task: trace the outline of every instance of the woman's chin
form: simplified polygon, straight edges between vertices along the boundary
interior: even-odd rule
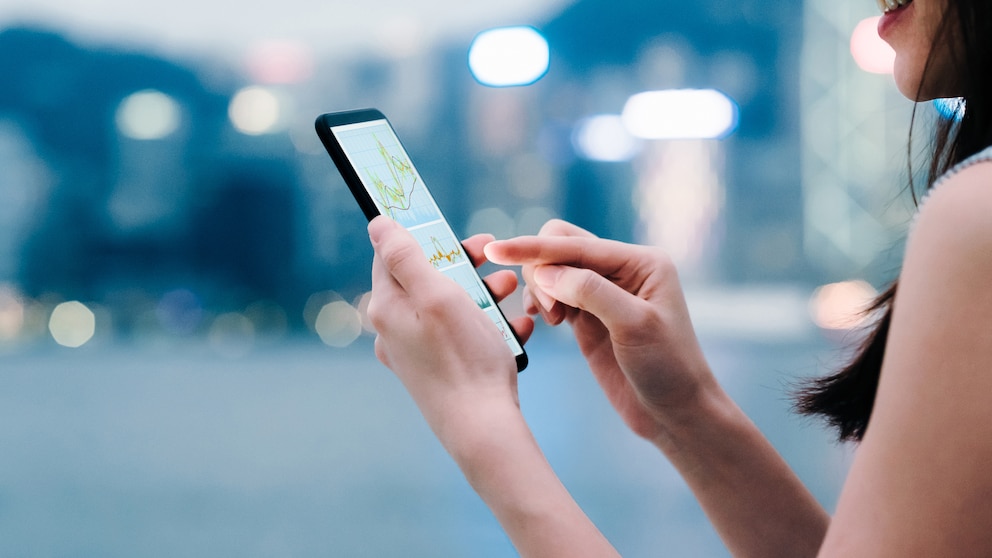
[[[900,93],[909,100],[918,102],[928,100],[923,97],[924,92],[920,87],[920,72],[914,71],[914,68],[909,68],[900,58],[897,54],[894,64],[893,71],[893,78],[896,86]]]
[[[893,76],[896,87],[903,96],[912,101],[923,102],[939,98],[961,97],[963,93],[953,86],[950,79],[941,78],[935,72],[931,71],[926,83],[921,84],[922,69],[906,63],[897,55],[894,65]]]

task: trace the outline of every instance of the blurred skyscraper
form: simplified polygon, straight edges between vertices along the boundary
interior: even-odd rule
[[[539,27],[547,37],[552,51],[551,70],[542,81],[523,89],[489,89],[461,80],[442,110],[467,114],[464,134],[471,153],[453,159],[468,162],[477,176],[483,168],[490,177],[474,180],[471,198],[484,206],[497,204],[510,232],[535,232],[530,221],[520,215],[557,215],[610,238],[651,242],[657,240],[647,233],[659,221],[683,220],[679,227],[669,226],[662,246],[685,256],[687,271],[703,279],[739,281],[794,281],[811,276],[802,249],[802,190],[800,179],[799,57],[802,45],[801,6],[790,2],[722,2],[679,3],[583,0]],[[619,115],[629,97],[639,92],[668,89],[717,89],[739,104],[739,126],[727,139],[690,141],[650,140],[633,162],[602,162],[577,154],[573,139],[581,121],[597,115]],[[497,212],[482,216],[497,224]],[[447,72],[460,71],[452,63]]]
[[[296,181],[292,151],[243,153],[227,121],[228,93],[211,91],[193,69],[146,54],[77,45],[53,32],[13,27],[0,32],[0,71],[6,78],[0,90],[0,114],[9,155],[17,164],[6,168],[4,190],[6,207],[18,213],[6,226],[15,228],[0,256],[4,270],[28,295],[100,301],[110,304],[137,290],[152,298],[179,287],[195,290],[206,302],[220,306],[287,294],[292,267],[290,223],[295,209]]]
[[[913,210],[909,195],[903,190],[909,176],[907,145],[912,104],[900,95],[889,73],[872,73],[858,66],[851,50],[870,49],[852,43],[852,34],[862,21],[869,39],[875,31],[875,22],[868,19],[878,14],[874,4],[843,0],[827,4],[806,1],[804,23],[806,38],[801,67],[802,146],[804,209],[803,250],[818,274],[834,281],[858,277],[872,280],[877,286],[891,279],[901,260],[901,242]],[[932,107],[924,103],[918,107],[920,121],[929,122],[934,116]],[[926,133],[917,133],[915,155],[922,153],[930,138]],[[877,70],[885,72],[884,62]]]

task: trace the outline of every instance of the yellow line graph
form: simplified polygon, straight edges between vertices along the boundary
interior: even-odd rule
[[[445,261],[450,265],[462,259],[463,255],[462,249],[460,245],[453,249],[449,250],[442,245],[436,236],[430,236],[430,240],[432,245],[432,252],[428,254],[428,259],[435,268],[441,267]]]
[[[394,211],[406,211],[410,209],[412,201],[412,194],[418,182],[417,175],[410,161],[391,154],[374,133],[373,138],[376,143],[378,152],[389,173],[393,184],[388,184],[374,171],[367,168],[365,169],[375,189],[384,210],[391,218],[395,218]]]

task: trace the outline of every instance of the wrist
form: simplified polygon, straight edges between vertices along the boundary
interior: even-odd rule
[[[553,557],[616,556],[615,550],[584,514],[555,474],[533,436],[518,406],[504,398],[479,401],[445,426],[444,446],[457,463],[469,483],[491,510],[513,542],[521,556]]]
[[[714,424],[727,420],[732,410],[737,409],[736,405],[730,398],[711,374],[705,374],[693,390],[676,405],[668,405],[654,411],[654,431],[646,438],[659,449],[667,454],[678,449],[682,444],[683,440],[697,436],[699,432],[707,430]]]
[[[516,399],[508,397],[473,397],[448,406],[443,415],[432,426],[441,443],[463,471],[471,484],[475,471],[493,461],[493,457],[499,454],[518,439],[531,436]]]

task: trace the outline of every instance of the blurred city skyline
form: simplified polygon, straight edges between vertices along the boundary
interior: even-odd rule
[[[12,288],[11,316],[31,310],[46,319],[60,302],[80,301],[108,309],[99,330],[126,336],[148,328],[184,335],[204,333],[219,313],[233,313],[243,325],[254,316],[285,315],[276,322],[313,328],[319,310],[348,300],[349,340],[361,334],[355,314],[368,284],[369,248],[358,209],[315,137],[312,119],[322,112],[372,106],[388,114],[459,236],[488,231],[498,237],[534,233],[549,218],[562,217],[605,237],[657,245],[669,251],[688,283],[798,285],[810,291],[823,283],[866,279],[878,286],[889,278],[904,211],[889,211],[899,161],[892,157],[863,161],[868,142],[896,154],[903,125],[884,110],[895,92],[890,77],[861,70],[849,51],[850,31],[871,14],[871,6],[851,2],[841,14],[790,2],[704,0],[697,3],[586,0],[489,11],[464,7],[436,20],[454,35],[445,40],[418,43],[417,22],[386,3],[354,13],[351,27],[372,41],[333,56],[317,54],[286,30],[280,42],[253,43],[233,64],[224,53],[169,33],[194,33],[163,18],[137,49],[113,22],[140,15],[131,32],[152,24],[157,9],[114,11],[112,3],[87,2],[49,14],[46,3],[31,7],[38,24],[0,26],[0,67],[10,84],[0,91],[0,190],[7,218],[0,220],[0,283]],[[525,87],[488,87],[473,79],[468,57],[472,36],[510,22],[531,25],[547,39],[552,64],[543,78]],[[732,116],[725,131],[712,136],[634,137],[625,106],[642,92],[716,90]],[[690,127],[713,111],[691,106],[691,95],[654,96],[670,100],[665,119],[688,114]],[[229,12],[230,23],[211,40],[252,42],[255,23]],[[224,7],[208,3],[201,12],[177,7],[173,16],[210,24]],[[291,1],[266,33],[271,39],[298,19]],[[160,48],[171,40],[197,57],[165,54]],[[26,326],[15,325],[7,337],[23,337]],[[425,14],[443,5],[419,3]],[[107,9],[115,16],[93,23]],[[871,292],[863,286],[838,292]]]

